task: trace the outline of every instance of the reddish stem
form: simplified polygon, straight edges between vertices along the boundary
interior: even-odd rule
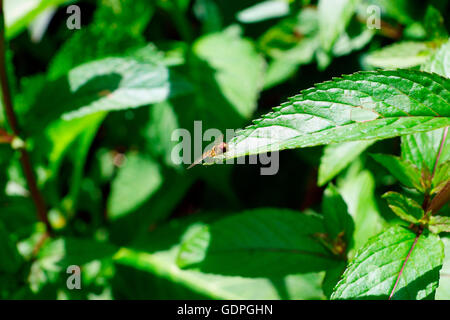
[[[17,118],[15,114],[11,97],[8,79],[6,70],[5,47],[5,30],[3,8],[3,0],[0,0],[0,78],[3,103],[8,123],[14,135],[20,137],[20,133]],[[19,148],[20,156],[20,160],[30,193],[37,210],[38,217],[46,226],[49,233],[52,229],[48,219],[46,206],[43,198],[37,186],[36,180],[28,152],[25,148]]]

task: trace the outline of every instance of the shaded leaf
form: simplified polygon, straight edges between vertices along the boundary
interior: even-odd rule
[[[145,45],[145,40],[142,34],[154,11],[154,6],[150,1],[142,0],[104,0],[99,3],[98,9],[94,11],[93,21],[87,26],[80,29],[73,33],[70,38],[66,41],[51,60],[48,71],[48,75],[50,79],[55,79],[65,74],[78,65],[94,60],[98,60],[102,58],[114,56],[124,56],[124,51],[128,52],[134,49]]]
[[[19,268],[22,262],[21,258],[13,241],[13,237],[11,237],[4,225],[0,220],[0,258],[1,256],[0,263],[0,272],[12,273],[16,272]]]
[[[108,199],[108,217],[113,220],[125,215],[138,208],[156,192],[162,183],[163,178],[160,173],[157,163],[152,159],[136,153],[130,153],[126,155],[126,160],[123,166],[119,170],[115,178],[112,183],[111,189],[111,193]]]
[[[338,182],[338,189],[347,204],[348,210],[353,219],[355,228],[354,235],[354,249],[358,249],[366,243],[368,239],[381,231],[383,226],[383,222],[376,204],[375,195],[375,180],[372,174],[367,170],[360,169],[360,163],[356,161],[349,168],[346,174],[339,177]],[[351,252],[350,256],[355,253]]]
[[[286,210],[276,209],[259,209],[230,217],[224,218],[208,226],[205,226],[182,243],[177,262],[180,267],[198,267],[202,272],[253,277],[264,276],[277,276],[298,273],[305,273],[324,270],[336,266],[337,258],[330,253],[314,236],[325,233],[322,219],[318,216],[310,214],[303,214]],[[265,266],[262,270],[261,265]]]
[[[318,175],[318,185],[321,186],[332,180],[336,176],[352,162],[356,158],[376,141],[352,141],[338,144],[333,144],[327,145],[324,149],[324,153],[321,158]]]
[[[405,186],[409,188],[414,188],[423,192],[424,188],[420,180],[421,176],[420,171],[410,162],[399,157],[389,155],[379,154],[372,154],[371,157],[383,166],[397,179]]]
[[[162,101],[177,93],[176,88],[171,87],[169,72],[164,65],[143,63],[131,58],[107,58],[102,60],[87,63],[72,69],[67,76],[47,83],[37,98],[31,109],[32,113],[28,115],[26,122],[28,128],[34,132],[38,132],[52,121],[61,118],[69,120],[102,111],[120,110],[139,107],[145,105]]]
[[[318,6],[321,44],[324,50],[328,52],[330,51],[334,43],[342,32],[343,33],[346,27],[355,11],[358,0],[320,0]]]
[[[237,30],[229,29],[224,32],[209,35],[198,39],[194,45],[193,49],[197,57],[205,62],[215,70],[214,78],[221,89],[223,95],[235,108],[238,113],[246,119],[252,114],[256,107],[256,103],[262,84],[262,79],[264,67],[264,61],[257,53],[252,43],[248,40],[240,37]]]
[[[324,193],[324,197],[322,201],[322,212],[324,216],[324,224],[328,234],[332,240],[342,238],[346,240],[345,246],[350,247],[352,243],[354,228],[353,218],[348,213],[347,206],[345,202],[334,185],[329,184]]]
[[[115,257],[116,263],[131,267],[135,270],[139,270],[154,275],[153,280],[146,287],[156,286],[172,296],[184,288],[208,298],[221,299],[320,299],[324,297],[320,285],[323,278],[322,274],[312,273],[273,278],[269,277],[252,278],[207,274],[194,269],[184,270],[180,269],[175,262],[180,249],[179,242],[190,237],[203,227],[204,223],[217,218],[217,213],[193,222],[175,220],[151,233],[146,233],[145,237],[139,240],[131,247],[121,249]],[[151,297],[153,293],[146,291],[146,298]]]

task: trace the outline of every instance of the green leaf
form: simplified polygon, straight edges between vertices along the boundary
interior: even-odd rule
[[[264,62],[262,58],[256,51],[251,41],[241,38],[237,30],[231,28],[223,32],[205,36],[197,40],[193,46],[193,50],[198,58],[204,61],[215,71],[213,76],[223,95],[242,117],[247,118],[251,116],[256,107],[256,102],[262,85],[264,66]]]
[[[323,49],[327,52],[331,50],[333,45],[340,35],[345,31],[346,27],[354,13],[359,0],[320,0],[318,6],[320,33],[320,38]]]
[[[443,39],[448,40],[448,33],[445,26],[444,19],[441,14],[436,8],[429,4],[426,11],[424,20],[424,24],[427,34],[428,38],[433,39]]]
[[[440,47],[440,48],[424,65],[422,69],[424,71],[432,73],[436,73],[448,78],[450,78],[450,40]]]
[[[325,233],[322,219],[318,216],[311,214],[303,214],[291,211],[278,209],[258,209],[222,219],[202,228],[182,243],[177,262],[180,267],[198,267],[202,272],[253,277],[265,277],[299,273],[305,273],[324,270],[335,266],[338,259],[329,252],[319,241],[318,236]]]
[[[202,26],[204,33],[217,32],[222,29],[222,22],[223,18],[218,6],[217,3],[206,0],[198,0],[194,2],[193,10],[198,20],[202,22]]]
[[[304,64],[311,62],[314,56],[314,52],[319,45],[318,36],[318,25],[317,10],[310,8],[302,8],[295,16],[286,18],[277,23],[262,35],[259,41],[259,45],[264,52],[271,57],[278,60],[282,60],[293,63]]]
[[[113,220],[125,215],[138,208],[156,192],[162,183],[162,177],[157,164],[151,159],[142,155],[134,153],[130,153],[126,155],[126,160],[123,166],[118,172],[116,177],[113,181],[111,188],[111,193],[108,199],[108,217]]]
[[[425,169],[430,173],[432,173],[436,165],[440,165],[450,159],[450,143],[444,143],[439,159],[437,159],[441,145],[445,129],[439,129],[432,131],[414,134],[414,135],[403,136],[401,142],[401,149],[402,157],[416,166],[421,170]]]
[[[175,262],[180,249],[179,242],[190,237],[204,227],[204,223],[217,218],[217,214],[211,214],[193,222],[186,219],[180,220],[174,220],[150,233],[146,232],[144,237],[138,240],[130,247],[121,249],[114,258],[117,264],[124,265],[131,267],[135,275],[137,270],[153,275],[151,282],[145,282],[145,298],[160,297],[162,293],[158,292],[156,296],[148,288],[156,287],[168,294],[171,290],[170,298],[178,298],[174,295],[185,289],[208,298],[221,299],[323,299],[321,285],[323,274],[312,273],[297,275],[291,275],[283,277],[269,277],[251,278],[236,276],[228,276],[203,273],[197,270],[181,270]],[[135,293],[136,287],[130,287]],[[143,281],[136,282],[141,286]]]
[[[450,160],[448,160],[436,167],[436,171],[434,176],[432,180],[432,184],[433,190],[432,188],[431,194],[438,192],[440,188],[442,188],[445,183],[450,180]]]
[[[421,182],[421,174],[419,170],[410,162],[399,157],[389,155],[379,154],[372,154],[371,157],[383,166],[397,179],[405,186],[409,188],[414,188],[420,191],[424,191],[424,187]]]
[[[332,51],[333,55],[339,57],[351,53],[352,51],[359,50],[366,46],[372,39],[375,34],[374,30],[368,29],[366,24],[363,24],[359,22],[356,16],[350,21],[346,31],[339,36],[334,45]]]
[[[322,203],[322,212],[324,216],[324,225],[327,232],[331,239],[336,239],[341,238],[345,239],[347,248],[351,246],[353,237],[354,225],[352,217],[348,214],[347,205],[338,191],[331,183],[324,191],[324,197]]]
[[[425,12],[426,7],[426,3],[422,1],[418,0],[398,0],[394,1],[390,0],[373,0],[369,1],[365,1],[366,6],[375,5],[379,7],[381,11],[382,17],[389,17],[394,19],[402,24],[406,24],[407,25],[415,22],[419,17],[423,16],[423,12]]]
[[[331,180],[343,170],[356,158],[376,141],[352,141],[338,144],[332,144],[328,145],[324,148],[324,152],[320,160],[320,163],[318,175],[318,185],[322,186]]]
[[[179,128],[179,123],[177,115],[169,102],[162,102],[152,106],[149,110],[149,122],[143,130],[143,134],[146,139],[146,144],[149,151],[154,155],[163,159],[164,163],[168,166],[176,167],[177,166],[172,160],[172,151],[177,142],[172,140],[172,133]]]
[[[298,63],[284,60],[282,59],[273,59],[269,64],[266,71],[264,85],[264,89],[269,89],[285,81],[295,74],[298,68]]]
[[[428,228],[429,228],[431,232],[438,234],[442,232],[450,232],[450,217],[444,216],[431,216],[429,221]]]
[[[275,18],[283,17],[289,13],[289,5],[288,1],[280,0],[267,0],[256,4],[237,13],[237,20],[243,23],[253,23]]]
[[[342,275],[346,268],[347,263],[346,262],[342,262],[341,264],[334,268],[327,270],[323,281],[322,286],[325,295],[329,300],[331,296],[334,288],[339,281]]]
[[[0,272],[13,273],[19,269],[22,262],[21,258],[13,241],[13,237],[8,232],[3,223],[0,220],[0,258],[1,256],[0,263]]]
[[[420,300],[434,298],[435,292],[439,282],[439,274],[444,258],[444,245],[437,236],[425,232],[419,236],[407,229],[396,226],[373,238],[359,251],[344,273],[342,280],[337,285],[331,299],[389,299],[415,299]]]
[[[418,42],[406,41],[404,42],[398,42],[391,45],[370,53],[364,60],[365,63],[371,66],[385,69],[408,68],[423,64],[431,57],[436,49],[436,44],[433,42]]]
[[[39,263],[43,268],[57,272],[63,270],[65,271],[68,266],[73,265],[81,266],[94,260],[107,259],[111,259],[118,248],[108,243],[85,238],[77,238],[67,237],[63,238],[51,239],[51,241],[46,242],[39,252],[38,257]]]
[[[372,174],[367,170],[361,170],[361,165],[359,161],[355,161],[349,168],[345,175],[340,176],[337,182],[339,192],[342,196],[347,204],[348,210],[353,219],[355,228],[354,235],[354,244],[353,248],[357,250],[366,243],[368,239],[381,231],[383,227],[383,222],[376,204],[375,195],[375,180]],[[349,253],[350,257],[354,252]]]
[[[72,34],[70,38],[66,41],[51,60],[48,71],[48,75],[50,79],[55,79],[65,74],[75,67],[79,65],[90,61],[112,56],[123,56],[124,52],[128,52],[134,49],[145,45],[145,39],[142,34],[154,11],[154,6],[151,2],[144,0],[105,0],[100,2],[97,10],[95,10],[93,20],[89,25],[78,30]]]
[[[61,118],[69,120],[102,111],[121,110],[129,108],[134,108],[162,101],[177,93],[177,88],[172,86],[167,69],[164,65],[143,63],[131,58],[108,58],[84,64],[71,70],[68,75],[57,80],[48,82],[36,99],[26,120],[26,128],[35,132],[39,132],[52,121]]]
[[[436,291],[436,300],[450,300],[450,238],[446,237],[442,237],[441,240],[444,244],[445,256],[442,268],[440,274],[439,286]]]
[[[255,120],[253,125],[237,132],[234,138],[228,142],[228,150],[224,155],[225,159],[258,153],[333,143],[358,140],[384,139],[407,134],[440,128],[450,124],[450,95],[447,90],[450,85],[450,81],[437,75],[411,70],[361,72],[316,85],[315,88],[305,90],[259,120]]]
[[[114,243],[127,244],[141,233],[147,234],[149,226],[160,224],[168,218],[180,204],[183,199],[195,180],[191,175],[186,174],[186,172],[162,171],[161,174],[164,178],[162,184],[155,193],[151,196],[149,200],[144,203],[134,211],[113,221],[111,225],[111,237],[114,241]]]
[[[0,196],[0,224],[3,224],[4,228],[8,234],[13,235],[19,239],[29,236],[32,232],[34,226],[37,221],[34,205],[31,199],[27,197],[6,197]]]
[[[25,0],[5,0],[4,6],[5,16],[6,34],[9,39],[15,36],[24,29],[36,18],[43,12],[48,9],[56,7],[66,2],[68,0],[37,0],[33,1]]]
[[[300,65],[310,63],[314,58],[314,54],[316,50],[320,45],[319,40],[317,10],[308,7],[302,9],[293,17],[289,17],[282,20],[267,31],[262,35],[259,41],[259,45],[264,52],[272,58],[266,73],[265,88],[271,87],[284,81],[293,75]]]
[[[399,193],[395,192],[388,192],[383,195],[383,198],[387,201],[389,206],[395,214],[404,220],[413,223],[417,224],[423,217],[425,213],[421,206],[415,201]]]
[[[203,128],[216,128],[224,132],[228,128],[239,126],[246,122],[256,108],[258,99],[264,80],[264,60],[257,52],[252,42],[240,36],[240,30],[235,26],[218,33],[210,34],[197,39],[187,57],[187,62],[182,71],[194,88],[192,94],[170,100],[180,121],[180,127],[185,128],[193,132],[194,121],[201,119]],[[197,157],[201,155],[193,154]]]

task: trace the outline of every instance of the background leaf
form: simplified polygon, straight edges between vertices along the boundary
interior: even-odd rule
[[[328,145],[324,148],[324,152],[321,158],[318,175],[318,185],[322,186],[331,180],[350,164],[357,157],[376,141],[353,141],[337,144],[332,144]]]
[[[117,176],[112,183],[110,196],[108,200],[108,216],[112,219],[116,219],[126,214],[142,205],[160,186],[162,182],[162,177],[159,171],[158,165],[150,158],[137,154],[131,153],[127,155],[122,168],[118,171]]]
[[[203,228],[182,243],[177,262],[180,267],[199,267],[202,272],[255,277],[262,276],[276,276],[297,273],[304,273],[324,270],[335,266],[337,260],[314,236],[325,232],[322,220],[318,216],[275,209],[263,209],[225,218],[207,227]],[[264,271],[259,267],[263,264],[267,267]]]

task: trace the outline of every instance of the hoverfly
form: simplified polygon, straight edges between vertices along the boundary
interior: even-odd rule
[[[200,157],[190,165],[187,169],[189,169],[193,167],[198,164],[202,163],[202,161],[208,158],[213,158],[226,152],[227,150],[227,143],[226,143],[222,141],[212,147],[211,150],[204,152],[202,156]]]

